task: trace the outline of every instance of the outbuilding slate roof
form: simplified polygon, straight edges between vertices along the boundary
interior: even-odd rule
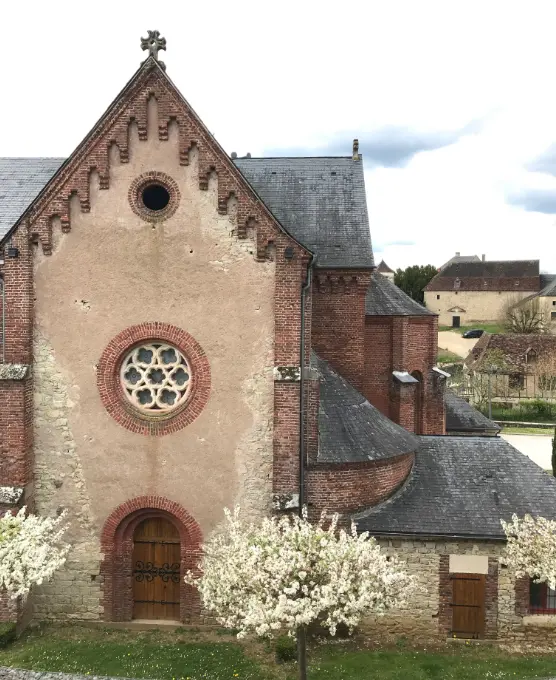
[[[0,239],[5,235],[36,197],[66,159],[60,158],[0,158]]]
[[[484,333],[471,350],[464,363],[470,368],[480,372],[483,360],[490,350],[497,350],[503,354],[506,365],[500,373],[510,373],[514,371],[527,372],[533,355],[536,359],[543,357],[556,357],[556,336],[549,334],[492,334]]]
[[[316,266],[323,268],[365,268],[374,266],[365,192],[363,166],[362,160],[355,161],[350,157],[282,157],[278,158],[238,158],[233,161],[281,224],[299,241],[317,255]]]
[[[387,278],[374,271],[366,296],[365,309],[366,315],[373,316],[435,316],[435,314],[414,300]]]
[[[513,512],[521,516],[527,513],[556,520],[556,479],[549,475],[526,456],[499,437],[486,437],[422,436],[415,463],[407,482],[392,498],[377,506],[354,516],[359,531],[369,531],[373,534],[408,534],[438,536],[453,536],[504,539],[500,519],[510,520]]]
[[[458,289],[472,291],[488,290],[521,291],[540,291],[539,260],[517,260],[515,261],[491,261],[453,262],[440,271],[424,288],[428,291],[449,291]]]
[[[552,296],[556,297],[556,274],[550,274],[548,275],[541,275],[541,290],[538,296],[545,296],[552,297]]]
[[[316,369],[320,377],[319,440],[317,462],[325,463],[365,462],[393,457],[415,451],[419,445],[419,438],[390,420],[371,404],[349,383],[334,370],[327,361],[323,360],[313,353],[311,361],[312,367]]]
[[[501,428],[462,398],[457,395],[451,390],[446,389],[445,396],[446,430],[448,433],[453,432],[460,432],[492,434],[499,432]]]
[[[390,273],[394,274],[395,273],[386,263],[383,258],[379,264],[377,268],[377,271],[384,274],[385,273]]]

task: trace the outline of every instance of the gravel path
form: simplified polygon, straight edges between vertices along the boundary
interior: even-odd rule
[[[122,678],[106,678],[106,676],[86,675],[73,675],[55,672],[37,672],[14,668],[0,667],[0,680],[125,680]]]
[[[447,350],[456,354],[463,358],[465,358],[470,351],[478,341],[478,339],[464,339],[459,333],[451,331],[440,331],[438,334],[438,347]]]
[[[506,434],[505,433],[500,436],[507,441],[513,446],[532,460],[543,469],[548,470],[552,467],[551,462],[552,448],[551,444],[552,438],[550,435],[536,435]]]

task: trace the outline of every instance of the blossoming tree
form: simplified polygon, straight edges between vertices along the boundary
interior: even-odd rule
[[[502,526],[507,538],[504,560],[514,570],[518,578],[528,576],[538,582],[546,582],[550,588],[556,588],[556,521],[528,515],[521,518],[514,514],[511,522],[502,521]]]
[[[17,514],[6,513],[0,520],[0,592],[7,591],[12,598],[26,597],[32,587],[50,578],[64,563],[70,547],[61,540],[66,529],[64,522],[65,513],[56,518],[41,517],[26,513],[26,509],[22,508]]]
[[[239,631],[238,638],[251,634],[270,637],[283,631],[298,637],[299,678],[307,678],[304,648],[305,630],[310,624],[317,622],[328,628],[333,636],[341,623],[352,630],[366,613],[382,614],[391,608],[402,606],[414,585],[414,578],[406,573],[401,563],[385,554],[375,540],[366,534],[357,535],[354,526],[351,533],[338,529],[336,515],[325,528],[323,516],[318,526],[309,522],[305,511],[302,518],[290,515],[266,518],[258,525],[242,523],[237,507],[234,512],[226,511],[226,528],[212,537],[205,546],[199,577],[189,572],[185,580],[199,589],[205,608],[214,612],[219,623]]]

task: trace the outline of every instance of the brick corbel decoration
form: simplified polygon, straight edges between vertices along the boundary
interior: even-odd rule
[[[101,566],[101,574],[104,578],[103,587],[104,621],[131,621],[133,614],[133,584],[132,577],[133,537],[135,529],[143,520],[157,517],[167,519],[176,527],[180,536],[181,565],[180,570],[180,619],[184,624],[199,621],[201,609],[200,598],[196,589],[184,582],[183,577],[187,571],[196,569],[202,554],[202,532],[197,522],[180,504],[159,496],[142,496],[130,500],[117,507],[106,520],[101,537],[101,550],[104,556]]]
[[[97,384],[102,402],[109,414],[121,425],[127,429],[139,434],[150,435],[162,435],[176,432],[191,423],[201,412],[209,399],[211,383],[211,374],[209,362],[200,344],[186,331],[166,323],[151,322],[129,327],[118,334],[108,345],[102,355],[97,368]],[[175,346],[185,355],[191,366],[192,385],[188,399],[181,407],[164,416],[155,418],[146,416],[133,408],[125,396],[120,381],[120,366],[126,354],[135,346],[143,342],[165,341]]]

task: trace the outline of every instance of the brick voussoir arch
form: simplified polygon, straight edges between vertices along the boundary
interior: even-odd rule
[[[110,341],[103,352],[97,368],[97,385],[102,403],[107,411],[120,425],[133,432],[145,435],[163,435],[173,433],[187,426],[199,416],[209,399],[211,386],[211,374],[209,362],[201,345],[186,331],[176,326],[162,322],[146,322],[124,329]],[[140,343],[158,341],[169,342],[187,357],[192,369],[192,386],[186,402],[181,406],[163,417],[146,417],[127,403],[120,381],[119,368],[127,352]]]
[[[132,582],[133,562],[133,538],[135,530],[140,523],[146,519],[159,517],[171,522],[180,534],[180,621],[191,622],[199,619],[201,608],[199,595],[196,589],[184,582],[183,577],[188,570],[196,570],[202,555],[202,530],[192,515],[180,504],[164,497],[151,495],[133,498],[119,505],[106,519],[101,535],[101,549],[103,556],[101,571],[103,578],[104,621],[127,621],[133,618],[133,586]]]

